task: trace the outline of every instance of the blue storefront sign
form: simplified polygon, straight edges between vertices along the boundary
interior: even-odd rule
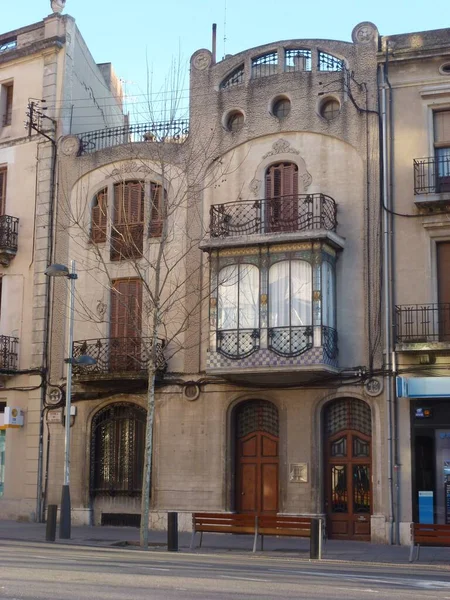
[[[399,376],[396,378],[397,392],[397,396],[407,398],[450,398],[450,377],[403,377]]]
[[[434,504],[433,500],[434,492],[432,491],[418,491],[419,501],[418,503],[419,507],[419,523],[424,524],[434,524]]]

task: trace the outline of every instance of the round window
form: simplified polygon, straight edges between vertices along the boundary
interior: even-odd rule
[[[228,118],[227,121],[227,129],[231,132],[236,132],[243,128],[244,122],[244,114],[238,111],[234,111],[236,112],[231,113]]]
[[[321,106],[320,113],[322,117],[329,121],[333,120],[335,118],[339,115],[340,111],[340,103],[335,99],[329,99],[325,100]]]
[[[446,63],[442,65],[439,70],[441,74],[446,75],[450,75],[450,63]]]
[[[274,103],[272,110],[273,115],[279,119],[283,119],[283,118],[287,117],[290,112],[291,104],[289,99],[285,98],[281,98]]]

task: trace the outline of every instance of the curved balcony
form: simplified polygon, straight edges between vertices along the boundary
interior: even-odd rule
[[[332,197],[322,194],[305,194],[284,196],[254,200],[239,201],[213,205],[210,209],[210,221],[209,238],[200,244],[202,249],[214,248],[226,245],[259,244],[257,243],[279,242],[281,238],[292,240],[301,239],[329,238],[336,247],[343,247],[343,240],[336,234],[337,222],[337,205]]]
[[[148,337],[139,337],[135,338],[106,338],[75,341],[73,345],[73,354],[74,360],[82,355],[87,355],[97,360],[95,365],[73,365],[73,373],[81,378],[86,376],[90,379],[111,379],[119,377],[132,377],[147,378],[152,356],[152,339]],[[165,373],[167,366],[164,354],[165,340],[158,339],[156,353],[157,375],[161,376]]]

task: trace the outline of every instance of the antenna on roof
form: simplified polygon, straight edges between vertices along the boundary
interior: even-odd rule
[[[223,57],[225,57],[226,53],[226,43],[227,39],[226,35],[227,19],[227,0],[224,0],[224,28],[223,47]]]

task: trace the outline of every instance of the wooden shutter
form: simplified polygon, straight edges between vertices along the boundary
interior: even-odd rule
[[[97,243],[106,242],[107,226],[107,190],[106,188],[97,193],[91,212],[91,241]]]
[[[298,168],[296,164],[292,163],[280,163],[270,166],[266,173],[266,198],[275,198],[288,195],[298,195]]]
[[[438,295],[439,307],[438,311],[439,323],[439,341],[450,342],[450,242],[437,243],[437,263],[438,285]]]
[[[129,181],[114,185],[114,203],[112,236],[111,259],[117,260],[142,257],[143,248],[144,214],[144,203],[145,193],[144,182],[138,181]]]
[[[7,175],[7,171],[6,167],[2,167],[1,169],[0,167],[0,215],[1,215],[5,214],[6,200],[6,191]]]
[[[270,166],[266,173],[267,222],[266,227],[267,231],[295,231],[298,226],[297,220],[298,214],[298,168],[296,164],[292,163],[280,163]]]
[[[439,111],[434,113],[434,137],[435,145],[440,146],[446,146],[450,145],[450,111]]]
[[[12,119],[13,95],[13,83],[4,86],[6,94],[5,103],[5,110],[4,114],[3,125],[6,126],[11,125]]]
[[[162,227],[163,223],[162,218],[162,201],[161,203],[162,195],[162,188],[159,184],[151,183],[150,194],[150,216],[149,235],[152,237],[160,237],[162,234]],[[164,192],[164,202],[167,198],[166,192]]]
[[[110,332],[110,338],[137,338],[141,336],[142,311],[142,283],[140,279],[122,279],[113,281],[113,287],[111,291]]]

